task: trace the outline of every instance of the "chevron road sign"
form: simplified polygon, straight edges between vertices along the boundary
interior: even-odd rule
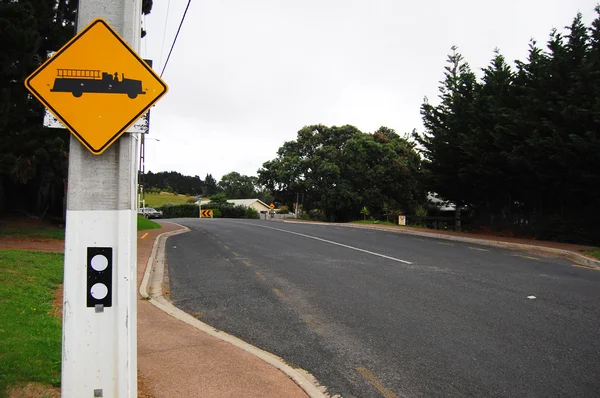
[[[201,210],[201,218],[213,218],[213,210],[208,209],[206,210]]]

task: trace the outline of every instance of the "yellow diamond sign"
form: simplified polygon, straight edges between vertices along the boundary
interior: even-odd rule
[[[26,79],[25,84],[29,91],[48,108],[51,113],[58,119],[94,154],[99,155],[113,143],[161,97],[167,92],[167,85],[103,19],[96,19],[78,34]]]

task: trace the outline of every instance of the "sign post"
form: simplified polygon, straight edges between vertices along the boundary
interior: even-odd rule
[[[26,80],[26,86],[72,134],[70,142],[64,267],[62,368],[61,393],[62,398],[97,397],[137,397],[137,224],[136,219],[137,141],[125,131],[167,91],[166,85],[136,53],[140,43],[141,0],[79,0],[77,27],[79,33]]]

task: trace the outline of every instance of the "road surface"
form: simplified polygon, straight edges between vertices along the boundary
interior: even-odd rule
[[[600,397],[600,272],[575,266],[572,261],[516,251],[366,229],[260,220],[188,219],[176,221],[189,227],[191,232],[169,238],[166,249],[173,304],[205,322],[285,359],[290,365],[300,367],[313,374],[330,392],[346,397]]]

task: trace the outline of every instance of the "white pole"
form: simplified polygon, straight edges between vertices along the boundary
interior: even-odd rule
[[[131,135],[125,134],[101,155],[93,155],[72,135],[70,142],[65,250],[62,370],[61,397],[66,398],[96,397],[125,398],[137,397],[137,326],[136,263],[137,259],[136,218],[136,201],[137,159],[136,142]],[[97,17],[103,17],[138,53],[140,41],[141,0],[79,0],[77,27],[79,31]],[[91,268],[98,270],[110,288],[107,297],[113,303],[87,307]],[[92,296],[102,297],[102,291],[92,290]]]

